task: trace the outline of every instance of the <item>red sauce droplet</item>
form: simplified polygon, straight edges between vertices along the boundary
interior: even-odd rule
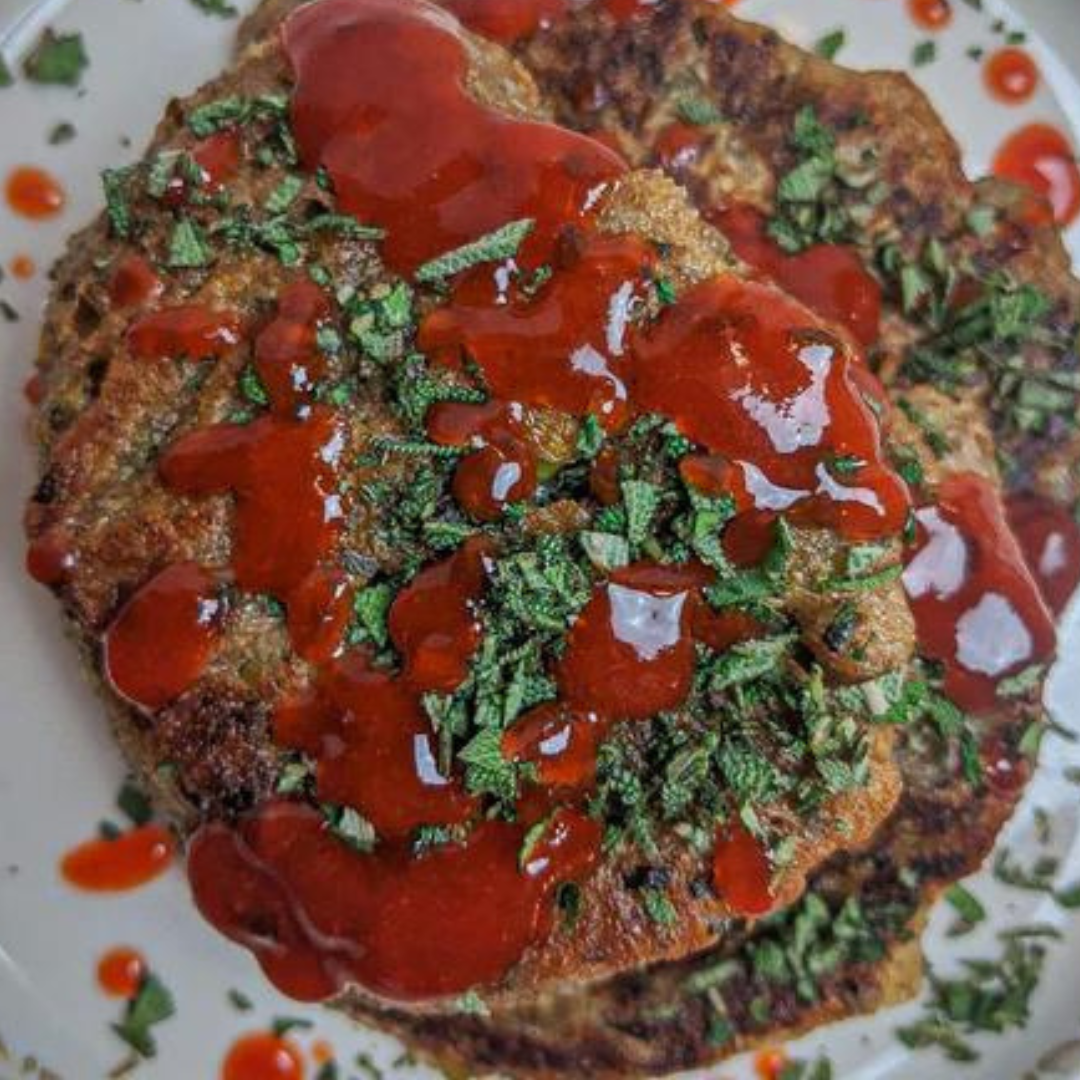
[[[994,487],[977,476],[959,473],[940,484],[936,503],[917,511],[918,538],[908,555],[903,579],[916,623],[920,653],[945,665],[944,691],[960,708],[977,713],[995,708],[998,682],[1054,655],[1055,642],[1054,622],[1025,563],[1021,549],[1009,526]]]
[[[1061,614],[1080,582],[1080,526],[1066,508],[1035,495],[1014,495],[1006,502],[1009,523],[1024,553],[1028,566],[1039,585],[1043,597],[1053,612]]]
[[[428,411],[426,422],[429,435],[433,441],[448,446],[477,448],[462,458],[455,471],[453,493],[456,500],[471,516],[480,521],[497,521],[508,504],[527,499],[535,492],[537,481],[537,462],[535,453],[527,442],[521,407],[515,403],[507,404],[494,399],[483,405],[451,403],[437,404]]]
[[[532,763],[536,767],[538,783],[545,786],[563,788],[579,788],[589,786],[595,774],[598,744],[610,729],[610,725],[595,715],[571,712],[563,702],[552,702],[538,706],[525,714],[504,734],[502,742],[503,755],[509,760]]]
[[[909,14],[914,22],[923,29],[935,31],[945,28],[952,21],[953,13],[949,0],[907,0]]]
[[[448,692],[457,688],[467,675],[469,661],[480,640],[480,630],[474,609],[481,596],[485,578],[484,559],[488,548],[482,540],[469,539],[454,555],[423,570],[397,596],[390,610],[388,624],[391,639],[404,658],[404,677],[413,687],[426,691]]]
[[[1007,797],[1019,796],[1030,776],[1030,767],[1018,750],[1012,749],[1006,745],[999,735],[992,734],[983,740],[979,749],[979,755],[982,765],[982,779],[997,794]]]
[[[45,389],[44,380],[39,372],[35,372],[26,382],[23,389],[24,396],[29,403],[36,406],[44,400],[45,394]]]
[[[634,394],[638,409],[669,415],[684,434],[737,466],[736,502],[743,508],[787,512],[792,519],[830,526],[849,538],[864,539],[900,532],[910,504],[905,484],[882,462],[878,424],[851,376],[854,354],[845,342],[819,331],[807,310],[771,286],[722,276],[686,291],[676,305],[665,308],[645,339],[635,344]],[[854,473],[839,480],[830,470],[830,462],[840,455],[860,463]]]
[[[278,743],[306,752],[317,761],[317,792],[321,800],[352,807],[370,821],[384,840],[404,841],[423,824],[457,825],[466,822],[478,808],[475,800],[465,794],[456,778],[440,773],[437,744],[417,694],[385,672],[371,668],[364,654],[353,654],[321,671],[315,694],[281,705],[275,713],[274,730]]]
[[[401,1000],[447,995],[502,978],[529,945],[550,931],[555,885],[587,874],[599,852],[600,826],[574,811],[559,811],[519,869],[522,827],[490,820],[477,825],[465,843],[443,845],[415,858],[407,848],[386,845],[361,857],[335,837],[316,809],[280,801],[268,804],[233,829],[214,822],[201,828],[190,846],[189,869],[196,900],[204,916],[223,933],[252,949],[269,978],[282,990],[299,999],[322,1000],[351,980],[385,996]]]
[[[538,223],[524,250],[545,253],[554,229],[585,217],[590,190],[625,171],[623,160],[597,142],[548,124],[511,119],[476,102],[465,89],[467,57],[457,21],[432,5],[386,0],[327,0],[315,6],[299,8],[284,24],[283,41],[295,78],[291,120],[303,162],[311,170],[322,164],[331,177],[341,210],[388,230],[381,252],[394,269],[412,271],[428,260],[516,219],[535,218]],[[407,93],[402,90],[401,71],[411,72]]]
[[[33,277],[36,272],[36,266],[34,261],[29,255],[23,254],[18,254],[11,260],[10,267],[10,271],[15,278],[22,280],[28,280]]]
[[[317,344],[318,324],[331,314],[331,305],[326,293],[312,282],[298,281],[286,287],[279,298],[277,317],[258,335],[255,346],[255,366],[267,389],[273,409],[284,415],[290,415],[299,404],[310,397],[319,379],[325,374],[326,362]]]
[[[113,272],[109,285],[109,296],[112,306],[119,309],[130,308],[141,306],[158,297],[164,291],[164,284],[147,259],[140,255],[132,253],[120,259]],[[162,325],[159,319],[156,324],[151,322],[151,327]]]
[[[310,1050],[312,1060],[319,1065],[324,1065],[334,1059],[335,1055],[331,1044],[325,1040],[320,1039],[312,1043]]]
[[[511,45],[558,21],[567,12],[571,0],[471,0],[445,0],[444,6],[450,11],[471,31],[479,35],[506,45]]]
[[[754,1060],[754,1068],[760,1080],[781,1080],[790,1059],[783,1049],[765,1049],[756,1054]]]
[[[160,459],[159,470],[166,484],[174,490],[195,496],[233,492],[237,498],[232,565],[238,586],[250,592],[268,592],[283,599],[334,551],[345,511],[336,484],[336,466],[344,447],[344,437],[334,413],[323,406],[314,406],[304,421],[266,415],[246,425],[225,424],[195,430],[170,446]]]
[[[31,166],[20,166],[9,174],[6,185],[6,198],[11,209],[21,216],[36,220],[51,218],[59,214],[64,208],[66,201],[64,190],[56,179],[44,169]]]
[[[113,840],[95,839],[75,847],[63,857],[60,869],[65,880],[74,887],[90,892],[118,892],[131,890],[149,883],[167,870],[172,861],[176,847],[173,835],[161,825],[150,824],[130,831]]]
[[[141,587],[126,603],[106,631],[103,643],[103,666],[109,682],[119,695],[148,710],[161,709],[181,695],[198,680],[212,657],[220,634],[225,609],[218,577],[194,563],[186,562],[167,567]]]
[[[240,1037],[229,1050],[222,1066],[221,1080],[302,1080],[304,1073],[302,1058],[299,1051],[291,1041],[268,1032],[254,1032]]]
[[[881,286],[854,249],[832,245],[815,245],[798,254],[788,254],[767,235],[765,216],[748,205],[711,212],[708,217],[726,236],[740,259],[779,285],[821,317],[848,329],[862,345],[870,347],[879,339],[882,302]]]
[[[679,122],[675,122],[664,128],[658,135],[655,145],[655,153],[660,165],[665,169],[676,174],[689,168],[696,160],[707,137],[707,133],[702,127]]]
[[[613,719],[644,719],[680,705],[688,694],[693,677],[694,651],[690,630],[692,591],[701,581],[690,571],[642,563],[615,571],[610,580],[598,587],[570,630],[565,654],[556,675],[563,698],[574,708],[584,712],[595,712]]]
[[[718,830],[715,841],[713,860],[713,881],[716,892],[727,903],[734,913],[742,917],[753,917],[763,915],[771,909],[774,901],[771,891],[772,870],[764,847],[738,822]]]
[[[140,987],[146,972],[146,962],[137,950],[124,946],[120,946],[108,951],[100,958],[97,968],[97,977],[100,987],[108,996],[128,999],[134,997]]]
[[[1068,138],[1057,129],[1047,124],[1035,123],[1022,128],[1007,139],[995,156],[992,172],[997,176],[1023,185],[1047,199],[1051,206],[1055,221],[1062,226],[1071,224],[1080,212],[1080,170],[1077,166],[1076,153]]]
[[[984,69],[984,78],[989,91],[1000,100],[1009,104],[1019,104],[1031,98],[1038,86],[1040,76],[1037,64],[1028,52],[1016,47],[1006,47],[995,52],[987,59]]]
[[[196,305],[182,305],[150,313],[137,319],[129,329],[126,338],[128,347],[134,356],[144,359],[184,359],[195,360],[221,357],[240,342],[239,326],[235,316]]]
[[[70,546],[70,541],[61,528],[55,526],[42,533],[29,544],[26,559],[26,569],[30,576],[39,583],[48,586],[56,586],[67,580],[77,564],[77,556]]]

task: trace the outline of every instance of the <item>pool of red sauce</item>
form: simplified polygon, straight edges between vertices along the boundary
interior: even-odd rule
[[[230,1047],[221,1066],[220,1080],[303,1080],[305,1069],[300,1051],[290,1039],[267,1032],[252,1032],[241,1036]]]
[[[915,617],[920,653],[944,665],[944,691],[959,707],[976,714],[994,710],[1000,703],[997,691],[1001,680],[1053,658],[1056,642],[1054,620],[1025,561],[1022,548],[1010,528],[999,495],[989,482],[968,473],[948,477],[938,488],[934,504],[917,510],[917,540],[909,551],[903,581]]]
[[[271,408],[253,422],[197,428],[172,443],[159,464],[166,485],[195,499],[231,494],[235,505],[233,548],[226,568],[171,567],[134,594],[107,634],[110,675],[120,691],[150,710],[168,704],[199,678],[216,644],[223,611],[206,612],[211,587],[222,581],[284,600],[294,648],[317,667],[309,689],[279,704],[272,723],[278,743],[311,755],[319,800],[356,808],[375,824],[381,840],[373,853],[359,853],[331,831],[319,809],[276,798],[229,825],[206,824],[189,845],[189,871],[199,909],[223,933],[249,947],[277,986],[300,999],[325,999],[351,980],[401,1000],[449,994],[499,979],[551,926],[556,885],[586,877],[599,856],[600,828],[579,809],[594,780],[596,744],[609,727],[679,706],[690,688],[695,639],[724,646],[759,632],[751,619],[716,616],[700,600],[708,571],[638,562],[597,583],[555,672],[560,700],[524,716],[503,737],[508,755],[538,766],[516,824],[478,820],[478,804],[452,772],[445,776],[420,695],[459,686],[481,641],[476,615],[486,585],[488,551],[472,544],[426,568],[394,599],[388,631],[402,662],[396,673],[341,645],[351,599],[336,559],[347,506],[336,485],[347,444],[335,411],[312,397],[326,366],[316,340],[333,302],[308,282],[286,287],[266,324],[243,328],[232,314],[189,306],[138,311],[127,338],[135,357],[158,362],[220,358],[248,334]],[[543,406],[594,417],[614,432],[642,412],[663,412],[710,454],[748,523],[737,546],[748,561],[768,550],[778,512],[861,539],[898,534],[910,505],[905,486],[884,464],[854,339],[827,331],[810,311],[769,284],[721,277],[684,291],[648,330],[634,330],[628,316],[652,288],[653,256],[639,239],[597,236],[590,208],[598,190],[625,171],[619,155],[583,135],[493,114],[463,91],[466,53],[448,15],[411,0],[326,0],[290,16],[282,40],[297,79],[291,115],[304,165],[328,170],[344,212],[388,230],[383,252],[403,272],[513,219],[536,219],[516,261],[525,272],[548,261],[555,276],[531,299],[511,288],[511,267],[484,267],[454,282],[448,304],[424,321],[420,345],[451,367],[468,351],[493,392],[489,404],[432,409],[428,434],[447,445],[470,447],[455,475],[454,495],[474,518],[487,521],[534,488],[535,462],[521,408]],[[734,912],[768,911],[770,866],[758,842],[738,826],[717,833],[713,885]],[[873,290],[854,278],[819,300],[837,322],[871,337]],[[153,267],[132,265],[113,303],[139,308],[157,299]],[[465,839],[416,854],[409,840],[418,824],[473,825]],[[845,252],[808,255],[801,277],[843,277]],[[527,827],[558,807],[522,868],[517,863]],[[834,477],[828,465],[839,454],[860,460],[854,476]],[[167,615],[163,632],[146,633],[154,609]]]
[[[994,51],[987,59],[984,66],[984,80],[991,94],[999,100],[1008,104],[1018,104],[1029,100],[1038,88],[1040,77],[1038,65],[1027,50],[1012,46]]]
[[[160,825],[150,824],[129,831],[114,839],[99,838],[84,842],[67,852],[61,860],[60,873],[67,883],[81,890],[91,892],[125,892],[147,884],[165,872],[171,864],[176,850],[173,834]]]
[[[1051,205],[1056,223],[1062,226],[1070,225],[1080,214],[1080,169],[1077,165],[1075,148],[1069,138],[1057,128],[1045,123],[1032,123],[1016,131],[1005,140],[995,156],[992,167],[994,175],[1023,185],[1046,198]]]
[[[19,166],[8,175],[5,187],[5,196],[9,207],[20,216],[35,220],[42,220],[56,216],[63,210],[66,203],[66,194],[59,181],[45,169],[35,166]]]
[[[1062,612],[1080,582],[1080,528],[1074,515],[1061,505],[1035,494],[1018,494],[1010,497],[1007,503],[1008,520],[1048,606],[1058,615]]]
[[[100,957],[97,965],[96,974],[99,987],[107,996],[128,999],[134,997],[141,985],[147,970],[145,959],[139,951],[127,946],[118,946],[109,950]]]

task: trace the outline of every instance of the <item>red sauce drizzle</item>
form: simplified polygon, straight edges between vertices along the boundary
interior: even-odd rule
[[[744,917],[758,916],[767,913],[773,905],[771,886],[772,868],[762,846],[740,822],[717,829],[713,856],[713,884],[717,892],[735,912]]]
[[[992,710],[998,702],[997,689],[1000,680],[1052,657],[1056,643],[1052,618],[1027,567],[994,488],[983,479],[966,473],[950,477],[939,487],[936,504],[917,511],[918,537],[908,556],[903,580],[915,618],[920,652],[945,664],[945,693],[963,709],[975,713]]]
[[[46,391],[43,378],[39,372],[35,372],[26,381],[23,388],[23,394],[28,403],[35,406],[41,403],[44,399]]]
[[[322,567],[311,572],[290,592],[287,616],[291,642],[300,656],[311,663],[317,664],[329,661],[341,651],[343,639],[351,616],[354,591],[346,574],[338,568]]]
[[[1009,497],[1007,509],[1009,523],[1022,549],[1029,568],[1038,583],[1044,599],[1054,612],[1061,614],[1080,582],[1080,529],[1074,516],[1063,507],[1039,496],[1022,494]]]
[[[788,512],[793,520],[827,525],[854,539],[895,534],[902,528],[910,502],[905,485],[881,460],[878,425],[851,375],[853,353],[845,343],[814,328],[814,320],[804,308],[770,286],[723,276],[689,289],[676,304],[665,309],[647,337],[635,347],[634,394],[638,408],[671,416],[684,434],[739,467],[735,496],[740,508]],[[838,480],[829,470],[829,461],[840,454],[863,463],[853,475]]]
[[[103,665],[106,676],[117,693],[147,710],[161,709],[189,689],[202,674],[213,655],[220,634],[225,608],[218,577],[194,563],[184,562],[166,568],[141,587],[122,608],[105,633],[103,644]]]
[[[907,0],[908,11],[913,21],[923,29],[934,31],[942,29],[952,21],[953,13],[949,0]]]
[[[131,253],[125,256],[117,263],[109,283],[109,296],[112,306],[119,309],[139,307],[160,296],[164,289],[164,284],[147,259],[139,254]],[[161,326],[160,319],[156,324],[151,322],[150,327]]]
[[[227,424],[198,429],[176,441],[162,456],[158,467],[166,484],[177,491],[196,496],[233,492],[237,498],[232,565],[238,585],[247,591],[271,593],[285,599],[334,550],[343,521],[342,501],[336,487],[336,465],[344,446],[344,438],[333,411],[316,405],[302,422],[270,414],[245,425]]]
[[[119,946],[104,953],[97,964],[97,979],[101,988],[108,996],[128,999],[134,997],[140,987],[147,970],[146,963],[143,957],[137,950],[124,946]]]
[[[314,694],[279,706],[274,719],[275,738],[283,745],[304,751],[317,761],[317,791],[321,800],[353,807],[371,821],[382,838],[392,841],[406,841],[414,829],[425,824],[453,825],[466,823],[478,808],[475,800],[465,794],[456,778],[440,773],[436,741],[418,695],[400,680],[371,667],[364,654],[352,654],[322,671]]]
[[[471,32],[506,45],[511,45],[558,21],[570,8],[570,0],[469,0],[445,0],[443,6],[453,13]]]
[[[277,316],[258,336],[255,347],[255,366],[267,389],[273,410],[286,416],[293,413],[298,405],[310,397],[318,380],[325,374],[326,362],[317,345],[317,334],[320,323],[331,314],[331,303],[324,291],[310,281],[298,281],[286,287],[279,298]]]
[[[393,269],[412,271],[423,262],[516,219],[535,218],[539,225],[524,246],[529,253],[545,253],[555,229],[584,218],[590,190],[625,171],[620,157],[589,138],[546,124],[509,119],[477,103],[464,89],[467,58],[457,21],[433,5],[395,0],[326,0],[316,6],[299,8],[284,24],[283,41],[296,78],[292,104],[292,125],[305,166],[327,168],[342,210],[388,229],[381,251]],[[401,72],[410,72],[407,93],[402,88]]]
[[[564,702],[552,702],[538,706],[519,718],[503,736],[502,749],[508,760],[531,763],[536,766],[538,782],[543,786],[576,789],[589,787],[595,775],[597,746],[610,729],[611,724],[594,714],[573,712]]]
[[[397,595],[389,613],[388,626],[391,639],[404,658],[404,679],[418,690],[448,692],[457,688],[467,675],[469,661],[480,640],[480,630],[474,609],[481,596],[485,578],[484,564],[487,545],[481,539],[469,539],[452,556],[423,570]]]
[[[40,220],[54,217],[62,211],[66,203],[66,195],[60,183],[44,169],[32,166],[19,166],[9,174],[6,184],[6,199],[11,209],[21,216],[34,220]]]
[[[230,1048],[222,1065],[221,1080],[302,1080],[304,1073],[302,1057],[294,1043],[287,1039],[268,1032],[255,1032],[241,1036]]]
[[[996,51],[987,59],[984,69],[984,79],[989,90],[998,99],[1009,104],[1018,104],[1030,99],[1038,87],[1040,76],[1037,64],[1027,51],[1016,47],[1007,47]]]
[[[537,483],[537,461],[535,452],[528,443],[520,405],[496,400],[480,405],[441,403],[430,409],[426,421],[429,436],[440,445],[476,448],[462,459],[455,471],[453,493],[457,502],[476,520],[497,521],[508,503],[527,499],[535,492]]]
[[[881,286],[853,249],[835,245],[816,245],[798,254],[788,254],[767,235],[765,216],[749,205],[711,212],[706,215],[726,236],[739,258],[775,282],[821,317],[848,329],[862,345],[870,347],[879,339],[882,302]]]
[[[1053,210],[1054,219],[1059,225],[1066,226],[1072,223],[1080,213],[1080,170],[1077,166],[1076,153],[1069,139],[1058,129],[1047,124],[1035,123],[1022,128],[1007,139],[996,154],[993,164],[993,175],[1024,185],[1047,199]]]
[[[210,823],[192,841],[188,863],[196,900],[206,918],[230,937],[250,947],[270,979],[289,995],[306,1000],[323,1000],[351,980],[391,998],[406,1000],[451,994],[501,978],[528,946],[548,933],[552,917],[551,893],[558,882],[578,878],[590,869],[599,851],[600,827],[574,811],[559,811],[520,871],[517,858],[525,834],[520,826],[490,820],[478,825],[464,844],[440,846],[417,858],[408,849],[388,844],[361,858],[328,830],[320,812],[310,807],[278,801],[233,828]]]
[[[167,870],[175,854],[175,841],[172,834],[161,825],[151,824],[130,831],[115,839],[95,839],[79,845],[64,855],[60,866],[61,874],[69,884],[84,891],[99,892],[118,892],[131,890],[149,883]]]
[[[181,305],[149,313],[137,319],[127,331],[127,345],[133,355],[142,359],[157,359],[184,358],[195,360],[221,357],[240,342],[240,328],[234,315],[216,311],[197,305]]]

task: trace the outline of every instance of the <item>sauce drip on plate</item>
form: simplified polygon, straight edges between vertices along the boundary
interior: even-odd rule
[[[151,824],[136,828],[114,839],[99,838],[85,842],[66,853],[61,862],[61,874],[68,883],[82,890],[92,892],[124,892],[143,886],[161,875],[171,864],[175,851],[175,842],[171,833],[160,825]]]
[[[63,209],[66,203],[66,195],[59,181],[46,170],[35,166],[20,166],[11,172],[6,180],[5,192],[8,205],[15,213],[32,220],[42,220],[57,216]]]
[[[1009,523],[1024,553],[1027,563],[1039,586],[1046,603],[1057,615],[1062,612],[1080,583],[1080,528],[1074,515],[1060,505],[1038,495],[1015,495],[1008,500],[1007,508]]]

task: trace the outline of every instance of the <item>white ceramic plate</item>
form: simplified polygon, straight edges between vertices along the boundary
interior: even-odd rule
[[[51,600],[23,574],[20,513],[34,474],[21,389],[30,369],[47,282],[41,270],[30,281],[0,283],[0,295],[20,311],[20,322],[0,325],[0,731],[0,1034],[10,1056],[0,1062],[0,1076],[99,1080],[126,1056],[109,1026],[120,1010],[95,987],[94,966],[103,950],[121,943],[138,947],[175,993],[178,1015],[156,1028],[160,1054],[139,1067],[138,1075],[161,1080],[214,1080],[227,1049],[240,1031],[265,1028],[274,1015],[309,1015],[316,1027],[296,1037],[306,1052],[316,1038],[328,1040],[345,1067],[363,1050],[389,1076],[423,1076],[423,1070],[394,1064],[401,1047],[319,1010],[299,1008],[267,988],[247,954],[227,944],[199,920],[178,868],[140,892],[113,899],[90,898],[65,888],[57,872],[58,857],[110,813],[123,769],[97,702],[82,680]],[[45,225],[29,223],[0,208],[0,262],[26,252],[43,268],[58,254],[67,233],[91,217],[100,204],[98,171],[136,155],[170,95],[190,91],[225,63],[235,23],[201,14],[189,0],[52,0],[38,4],[0,3],[0,43],[11,62],[49,25],[83,31],[92,62],[81,92],[25,84],[0,92],[0,176],[20,163],[42,164],[61,176],[71,198],[62,217]],[[829,1028],[789,1048],[801,1057],[827,1050],[840,1077],[862,1080],[957,1075],[983,1080],[1080,1075],[1079,1055],[1049,1052],[1080,1036],[1080,925],[1044,896],[1007,889],[983,873],[970,885],[994,915],[989,925],[958,943],[944,938],[949,913],[938,911],[927,944],[935,965],[945,971],[961,957],[995,952],[994,932],[1009,923],[1047,922],[1061,930],[1035,1001],[1033,1020],[1024,1033],[982,1041],[983,1059],[975,1066],[949,1066],[933,1051],[911,1055],[894,1039],[894,1027],[918,1014],[917,1005]],[[957,0],[951,27],[936,35],[939,60],[914,71],[962,142],[971,172],[983,173],[1005,133],[1032,119],[1046,119],[1080,133],[1080,86],[1038,31],[1002,3]],[[842,25],[848,38],[838,60],[857,66],[907,67],[915,45],[929,35],[912,27],[899,0],[744,0],[745,15],[768,21],[802,44]],[[1033,810],[1047,810],[1054,827],[1050,850],[1062,858],[1061,882],[1080,879],[1078,792],[1062,778],[1065,766],[1080,764],[1080,749],[1053,735],[1044,742],[1044,764],[1004,842],[1028,854],[1038,851]],[[967,47],[1001,43],[991,24],[1001,17],[1010,29],[1024,29],[1045,77],[1039,94],[1023,107],[1005,107],[989,99]],[[1058,720],[1080,727],[1080,604],[1064,627],[1061,663],[1049,690]],[[1076,44],[1076,0],[1050,0],[1054,21]],[[78,137],[62,146],[48,146],[46,135],[58,121],[75,123]],[[241,1015],[227,1003],[226,992],[235,986],[251,997],[255,1008]],[[737,1063],[715,1070],[717,1076],[749,1075],[749,1066]],[[1080,227],[1069,238],[1080,256]]]

